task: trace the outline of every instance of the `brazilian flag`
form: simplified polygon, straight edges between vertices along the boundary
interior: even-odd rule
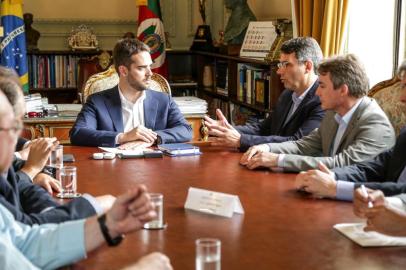
[[[0,49],[1,57],[1,65],[6,66],[15,70],[19,76],[24,92],[28,93],[29,88],[28,79],[28,73],[27,56],[24,25],[22,7],[22,0],[1,0],[1,24],[3,28],[4,35],[1,39]]]

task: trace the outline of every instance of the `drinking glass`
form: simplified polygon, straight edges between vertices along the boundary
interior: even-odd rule
[[[155,205],[155,209],[154,210],[156,211],[157,215],[155,219],[149,222],[144,224],[144,229],[163,229],[165,226],[163,218],[163,194],[159,193],[149,193],[151,200],[154,204]]]
[[[221,270],[221,242],[219,239],[209,238],[201,238],[196,240],[196,270]]]

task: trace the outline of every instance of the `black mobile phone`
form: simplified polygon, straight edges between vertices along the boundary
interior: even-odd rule
[[[75,160],[74,156],[72,155],[74,154],[63,154],[63,162],[70,163],[70,162],[74,162]]]

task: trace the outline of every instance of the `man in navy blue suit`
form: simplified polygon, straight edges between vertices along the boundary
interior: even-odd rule
[[[304,190],[318,197],[325,197],[352,201],[354,194],[354,188],[358,188],[363,184],[368,188],[381,190],[385,195],[390,196],[406,192],[406,126],[401,131],[397,139],[394,147],[381,153],[371,160],[366,161],[349,166],[334,168],[331,172],[327,167],[322,164],[318,165],[320,170],[310,170],[299,174],[296,179],[296,187]],[[402,93],[399,100],[404,104],[406,111],[406,61],[401,64],[398,70],[398,75],[401,80]],[[406,196],[404,198],[406,202]]]
[[[205,123],[209,129],[209,134],[215,136],[213,139],[213,145],[236,147],[245,152],[250,146],[267,143],[276,143],[297,140],[307,135],[316,128],[318,128],[325,112],[321,107],[319,97],[315,95],[317,89],[319,84],[317,75],[315,70],[323,57],[322,52],[318,44],[313,38],[307,37],[299,37],[287,41],[282,45],[280,59],[277,72],[280,76],[285,88],[280,97],[273,111],[264,121],[254,124],[234,127],[229,124],[219,109],[217,111],[217,121],[205,116]]]
[[[147,145],[190,141],[192,137],[192,129],[184,118],[176,104],[169,95],[148,89],[152,74],[151,69],[152,61],[148,46],[136,39],[122,39],[116,45],[113,52],[114,65],[119,77],[118,85],[110,89],[89,96],[78,117],[70,133],[71,144],[89,146],[105,146],[110,147],[118,145],[132,145],[132,142],[141,142]]]

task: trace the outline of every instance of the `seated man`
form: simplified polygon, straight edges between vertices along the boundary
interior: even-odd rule
[[[54,269],[86,257],[86,253],[95,249],[105,241],[111,246],[119,244],[123,234],[138,230],[147,222],[153,219],[156,215],[153,204],[150,200],[145,187],[141,185],[130,189],[127,193],[119,197],[109,211],[98,218],[96,216],[86,219],[70,222],[66,222],[58,225],[52,224],[46,224],[31,227],[15,221],[12,215],[4,206],[0,204],[0,247],[2,251],[0,255],[0,269]],[[1,90],[0,92],[0,172],[5,172],[11,164],[16,143],[18,127],[11,107]],[[172,269],[168,260],[165,256],[158,254],[152,254],[140,260],[139,264],[133,266],[133,269],[157,269],[168,270]],[[2,192],[9,192],[0,187]],[[0,182],[4,184],[2,175]]]
[[[34,183],[44,187],[51,195],[53,189],[59,192],[60,188],[57,180],[45,173],[43,173],[45,162],[47,162],[48,156],[44,151],[50,151],[50,144],[58,144],[55,138],[41,138],[30,141],[19,137],[16,148],[19,152],[15,152],[16,157],[13,161],[13,166],[19,178],[22,173],[23,177],[28,176]],[[6,96],[12,107],[20,127],[23,127],[23,119],[25,112],[25,102],[18,75],[15,71],[6,67],[0,66],[0,88]],[[18,150],[21,148],[25,148],[20,151]],[[33,151],[29,151],[32,147]]]
[[[30,175],[36,173],[32,171],[21,171],[16,175],[13,165],[10,168],[0,171],[0,203],[4,205],[14,216],[17,221],[28,224],[54,223],[87,217],[104,211],[110,208],[115,198],[110,195],[102,196],[95,198],[87,194],[80,198],[77,198],[64,205],[60,205],[54,200],[50,194],[40,187],[32,183]],[[0,103],[0,123],[9,126],[15,125],[7,131],[17,138],[21,129],[21,125],[15,117],[12,108],[6,99]],[[34,160],[34,164],[31,168],[37,172],[41,169],[47,160],[53,146],[53,142],[44,139],[34,146],[39,148],[29,152],[35,153]],[[20,87],[15,81],[5,78],[0,78],[0,93],[4,96],[3,91],[9,93],[13,91],[21,91]],[[4,141],[8,132],[0,132],[0,141]],[[10,146],[15,148],[16,141],[12,141]],[[11,153],[10,158],[14,158]]]
[[[381,191],[375,191],[368,189],[365,195],[361,188],[357,188],[355,191],[354,200],[354,212],[358,217],[367,219],[365,231],[374,231],[388,235],[406,237],[406,194],[402,194],[394,197],[385,197]],[[370,207],[371,202],[373,207]]]
[[[384,194],[389,196],[401,193],[406,191],[406,128],[403,128],[398,137],[395,146],[391,149],[383,152],[373,159],[349,166],[336,168],[331,171],[324,166],[320,164],[320,170],[312,170],[300,173],[296,179],[296,187],[311,193],[319,197],[324,197],[335,198],[341,200],[352,200],[354,188],[359,187],[362,183],[366,186],[375,189],[382,190]],[[401,79],[402,93],[400,99],[403,104],[406,112],[406,61],[398,68],[398,75]]]
[[[113,52],[113,57],[116,71],[119,75],[119,84],[113,88],[89,96],[78,117],[70,133],[71,144],[87,146],[104,146],[111,147],[135,141],[145,142],[147,144],[185,142],[192,138],[192,129],[184,118],[176,104],[171,97],[166,94],[150,90],[147,90],[152,74],[150,66],[152,62],[148,46],[136,39],[122,39],[116,45]]]
[[[238,147],[241,151],[245,151],[251,146],[263,143],[277,143],[287,141],[297,140],[307,135],[316,128],[318,128],[324,115],[324,111],[321,107],[319,97],[314,94],[319,85],[316,69],[323,56],[320,48],[318,44],[313,38],[307,37],[299,37],[284,42],[281,48],[280,61],[277,72],[280,76],[285,88],[281,95],[274,109],[264,121],[256,124],[232,127],[227,121],[219,109],[217,112],[218,122],[206,116],[205,119],[205,124],[209,129],[209,134],[217,137],[213,139],[213,145],[234,147]]]
[[[368,160],[394,145],[395,137],[393,128],[384,112],[374,100],[365,96],[368,89],[368,78],[362,65],[354,55],[347,55],[330,58],[323,61],[318,68],[320,85],[316,92],[320,98],[323,109],[329,110],[321,123],[320,127],[298,141],[266,144],[255,146],[249,149],[241,159],[241,163],[251,169],[259,167],[279,167],[286,171],[291,171],[295,172],[317,168],[319,162],[323,162],[328,168],[341,167]]]

